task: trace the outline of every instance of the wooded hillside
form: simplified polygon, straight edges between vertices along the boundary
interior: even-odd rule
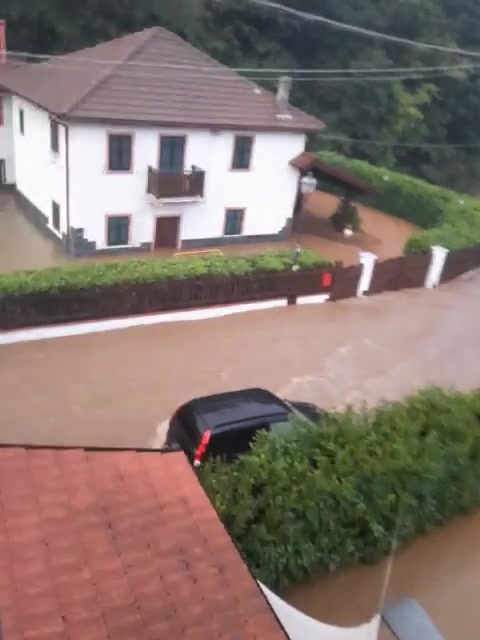
[[[78,4],[63,0],[4,0],[0,12],[7,21],[7,39],[10,50],[50,53],[71,51],[158,23],[176,31],[227,64],[237,67],[271,67],[341,69],[411,67],[464,66],[453,70],[409,71],[392,80],[391,73],[382,78],[331,75],[294,79],[292,101],[323,119],[329,127],[328,135],[364,140],[355,144],[328,139],[310,141],[315,149],[328,148],[362,158],[374,163],[397,168],[447,186],[478,193],[480,182],[480,57],[466,57],[397,44],[343,31],[254,4],[247,0],[85,0]],[[358,26],[414,40],[473,50],[480,49],[480,4],[474,0],[326,0],[280,0],[283,4]],[[268,85],[275,74],[263,72],[264,82]]]

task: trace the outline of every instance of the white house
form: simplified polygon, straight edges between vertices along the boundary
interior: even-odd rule
[[[20,204],[32,215],[38,216],[75,256],[108,250],[143,250],[151,248],[192,248],[238,242],[270,240],[288,235],[298,189],[299,173],[289,162],[304,151],[307,133],[323,129],[323,123],[288,104],[289,79],[280,79],[277,96],[258,87],[163,28],[155,27],[42,63],[25,65],[0,73],[0,177],[3,182],[14,185]]]

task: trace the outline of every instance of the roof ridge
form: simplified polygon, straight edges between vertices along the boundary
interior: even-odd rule
[[[292,105],[290,120],[279,119],[276,115],[274,86],[264,87],[232,69],[186,39],[157,25],[58,58],[45,64],[24,66],[2,76],[0,82],[10,92],[23,97],[41,108],[66,119],[76,119],[97,122],[131,123],[139,126],[203,128],[251,129],[305,133],[325,128],[318,119],[305,113]],[[209,72],[199,73],[198,67],[205,67]],[[187,66],[185,73],[174,68]],[[144,73],[142,65],[149,66],[148,72]]]
[[[143,453],[168,454],[172,452],[172,448],[168,449],[164,447],[157,448],[147,447],[117,447],[113,446],[87,445],[51,445],[47,444],[17,443],[9,443],[0,442],[0,451],[7,449],[21,449],[27,451],[47,450],[50,451],[65,451],[78,450],[88,452],[124,452]]]
[[[80,106],[83,101],[104,82],[108,79],[118,66],[126,62],[136,53],[144,47],[158,30],[158,27],[151,27],[143,30],[146,36],[142,41],[135,46],[124,56],[120,59],[112,63],[104,73],[99,76],[83,94],[80,98],[77,98],[70,103],[65,110],[65,115],[67,115],[76,108]],[[135,34],[126,34],[125,38]],[[81,49],[79,52],[73,52],[77,54],[81,53]]]
[[[260,85],[252,79],[247,78],[233,68],[227,66],[229,65],[218,60],[198,46],[196,46],[176,33],[167,29],[164,27],[159,27],[170,36],[181,42],[183,45],[188,47],[197,54],[199,53],[206,59],[215,66],[223,69],[227,75],[232,75],[251,87],[261,90],[262,93],[266,93],[275,97],[275,90],[267,89]]]
[[[209,53],[199,46],[198,47],[173,31],[170,31],[164,27],[159,27],[158,30],[163,30],[168,36],[182,43],[183,45],[188,47],[197,54],[199,53],[206,60],[205,65],[208,61],[214,66],[219,68],[227,75],[233,76],[244,84],[246,88],[252,89],[255,93],[270,97],[275,101],[276,92],[275,88],[267,88],[258,83],[255,79],[248,78],[235,69],[230,67],[226,64],[215,58]],[[289,111],[293,116],[292,112],[303,114],[303,110],[289,102]],[[320,121],[323,126],[319,129],[322,130],[327,128],[325,124]]]

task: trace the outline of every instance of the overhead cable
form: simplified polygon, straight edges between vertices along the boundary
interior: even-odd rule
[[[434,50],[456,55],[476,58],[480,58],[480,52],[473,51],[460,48],[413,40],[353,25],[328,18],[325,16],[295,9],[270,0],[248,0],[248,2],[264,8],[273,9],[301,18],[308,21],[321,23],[331,27],[357,34],[382,40],[402,45],[408,45],[427,50]],[[221,2],[224,0],[215,0]]]
[[[480,64],[466,64],[406,67],[387,66],[383,67],[343,68],[291,68],[285,67],[281,68],[271,67],[227,67],[218,63],[218,67],[176,63],[135,61],[129,60],[120,62],[116,60],[86,57],[76,54],[51,55],[9,50],[7,55],[13,60],[47,62],[69,64],[84,63],[90,65],[98,64],[115,67],[116,66],[146,68],[160,68],[221,74],[223,68],[225,73],[232,71],[240,73],[258,74],[265,73],[273,74],[275,73],[288,75],[317,74],[321,75],[346,74],[350,76],[361,74],[404,73],[414,72],[467,70],[480,66]],[[249,0],[256,3],[258,0]]]
[[[389,82],[413,80],[425,80],[447,76],[457,72],[476,72],[480,70],[480,65],[456,65],[442,68],[426,67],[432,71],[422,73],[419,67],[405,70],[402,74],[393,73],[389,70],[381,74],[376,73],[357,75],[309,75],[309,70],[297,77],[294,73],[290,76],[294,83],[303,82],[336,83]],[[201,73],[205,79],[217,79],[224,82],[233,81],[238,81],[239,77],[253,82],[268,81],[278,81],[281,76],[259,74],[251,75],[251,72],[234,75],[227,69],[210,67],[203,70],[193,67],[179,69],[179,74],[186,79],[190,76],[194,77]],[[35,69],[40,73],[57,69],[80,73],[85,72],[91,74],[96,68],[84,59],[58,57],[53,60],[52,65],[44,64],[35,65]],[[132,63],[128,66],[121,64],[116,70],[122,78],[127,79],[153,78],[156,67],[153,65],[146,67]],[[99,69],[100,74],[105,69]],[[171,70],[177,70],[174,66]],[[23,68],[20,64],[18,69]],[[114,72],[115,67],[111,66]]]
[[[406,143],[383,140],[363,139],[357,139],[344,136],[320,133],[322,139],[351,143],[393,147],[406,148],[423,148],[427,149],[456,148],[473,148],[471,149],[480,148],[480,143],[465,144],[445,143]]]

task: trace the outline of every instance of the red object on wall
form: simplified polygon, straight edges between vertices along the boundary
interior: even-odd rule
[[[0,19],[0,64],[6,64],[6,27],[5,20]]]
[[[322,274],[322,287],[327,288],[331,287],[332,283],[332,274],[329,272],[327,272]]]

